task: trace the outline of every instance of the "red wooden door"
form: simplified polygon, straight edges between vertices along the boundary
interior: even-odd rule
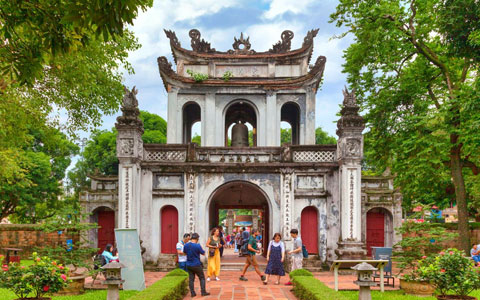
[[[99,248],[99,252],[103,252],[107,244],[111,244],[114,245],[115,239],[115,235],[114,231],[115,225],[115,215],[114,211],[99,211],[98,214],[98,243],[97,247]]]
[[[172,206],[165,206],[161,211],[161,253],[174,254],[176,253],[176,245],[178,237],[178,212],[176,208]]]
[[[381,212],[368,212],[367,215],[367,225],[366,223],[367,231],[366,243],[367,245],[367,255],[371,257],[371,247],[384,247],[385,233],[384,234],[385,228],[385,215]]]
[[[318,254],[318,212],[314,207],[310,206],[305,208],[304,208],[301,214],[301,238],[303,242],[309,253],[314,254]]]

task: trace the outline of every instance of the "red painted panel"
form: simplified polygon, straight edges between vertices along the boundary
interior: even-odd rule
[[[367,255],[371,257],[371,247],[384,247],[385,235],[385,215],[380,212],[368,212],[367,215],[367,225],[366,223],[367,231],[366,243],[367,245]]]
[[[161,211],[161,253],[172,254],[176,254],[176,245],[178,237],[178,212],[176,208],[172,206],[165,206]]]
[[[301,238],[303,242],[309,253],[314,254],[318,254],[318,213],[315,208],[310,206],[302,210],[301,217]]]
[[[98,233],[98,243],[97,248],[98,246],[100,254],[104,250],[106,245],[110,244],[114,245],[115,239],[115,235],[114,231],[115,225],[115,215],[114,211],[100,211],[96,214],[98,214],[98,227],[99,225]]]

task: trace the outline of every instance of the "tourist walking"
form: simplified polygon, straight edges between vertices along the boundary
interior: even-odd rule
[[[247,243],[247,247],[246,261],[241,275],[239,279],[242,281],[248,281],[248,279],[244,277],[245,274],[247,270],[250,266],[254,267],[255,271],[260,277],[263,282],[266,278],[265,275],[262,275],[259,269],[257,261],[255,255],[260,253],[260,250],[257,249],[256,237],[259,233],[258,229],[256,229],[252,231],[252,235],[249,238]]]
[[[298,269],[302,269],[303,260],[303,256],[302,247],[303,243],[299,236],[298,235],[298,230],[296,229],[291,229],[290,234],[293,239],[293,250],[289,251],[288,254],[291,255],[291,265],[290,272],[295,270]],[[292,285],[291,281],[291,277],[290,280],[286,285]]]
[[[247,250],[248,247],[247,244],[249,240],[250,234],[246,229],[245,227],[242,228],[241,237],[241,244],[239,256],[242,257],[242,256],[246,256],[248,251]]]
[[[224,256],[223,255],[224,248],[226,244],[223,228],[220,224],[218,227],[219,230],[220,244],[223,246],[219,248],[220,253],[220,257]]]
[[[208,260],[207,277],[207,281],[210,281],[210,277],[214,277],[218,281],[219,279],[221,258],[220,260],[220,250],[223,246],[221,245],[220,230],[219,228],[214,228],[211,232],[211,234],[207,241],[206,245],[208,249]]]
[[[235,253],[239,253],[240,251],[239,252],[241,245],[241,232],[242,232],[240,228],[239,230],[235,236],[235,247],[234,251]]]
[[[192,233],[190,242],[184,245],[184,252],[187,256],[187,268],[189,275],[189,287],[192,298],[196,296],[194,286],[195,276],[199,276],[198,277],[200,281],[201,291],[201,295],[204,296],[211,295],[206,290],[205,275],[204,277],[203,266],[200,260],[200,255],[205,255],[205,252],[202,247],[198,243],[199,236],[198,233]]]
[[[176,248],[178,257],[178,262],[179,268],[185,271],[187,271],[187,267],[186,263],[187,261],[187,257],[183,250],[184,250],[184,245],[189,242],[190,238],[190,234],[189,233],[185,233],[183,236],[183,240],[182,240],[176,244]]]
[[[283,264],[285,257],[285,246],[281,238],[281,233],[275,233],[272,241],[269,242],[267,254],[267,259],[268,263],[265,272],[266,276],[266,280],[264,282],[265,286],[267,284],[271,275],[277,275],[277,280],[275,284],[280,285],[280,277],[285,275]]]

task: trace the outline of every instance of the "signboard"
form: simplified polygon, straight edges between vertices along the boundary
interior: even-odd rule
[[[122,279],[125,280],[123,287],[124,290],[135,290],[140,291],[145,289],[145,282],[142,257],[141,258],[141,253],[139,237],[136,229],[115,229],[115,235],[119,256],[119,261],[126,266],[126,267],[121,270]]]

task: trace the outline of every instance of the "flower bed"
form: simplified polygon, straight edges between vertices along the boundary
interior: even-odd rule
[[[179,269],[175,269],[167,274],[167,275],[146,289],[132,297],[128,300],[180,300],[184,298],[188,291],[187,281],[188,275],[187,273]]]

